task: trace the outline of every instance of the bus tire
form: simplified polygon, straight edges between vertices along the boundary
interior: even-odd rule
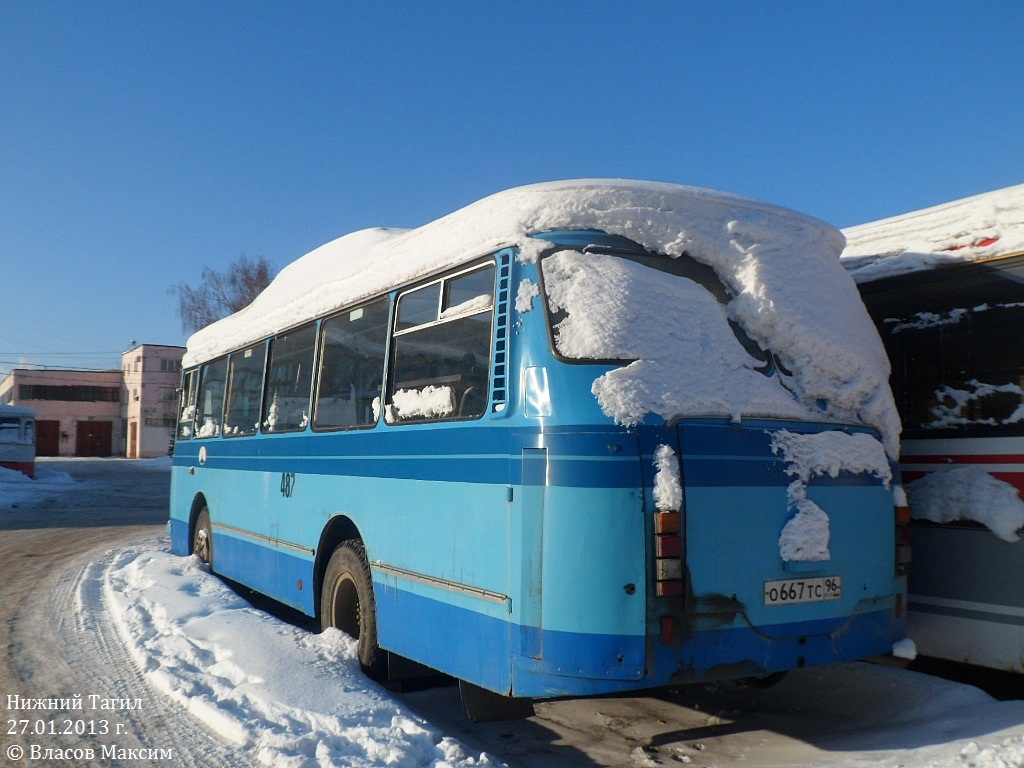
[[[212,572],[213,568],[213,546],[212,531],[208,509],[203,507],[196,520],[191,551],[203,562],[209,565]]]
[[[363,671],[374,679],[383,679],[386,668],[386,654],[377,644],[375,600],[370,572],[364,546],[361,541],[353,539],[344,542],[335,549],[328,563],[321,591],[321,629],[338,628],[358,642],[358,658]]]

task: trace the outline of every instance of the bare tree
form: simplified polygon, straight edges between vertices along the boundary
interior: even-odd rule
[[[263,289],[267,287],[274,277],[273,268],[265,257],[251,258],[243,254],[238,261],[232,263],[224,273],[217,272],[207,267],[203,269],[201,284],[195,288],[183,283],[171,287],[170,292],[178,294],[179,304],[178,311],[184,332],[193,333],[228,315],[249,305]]]

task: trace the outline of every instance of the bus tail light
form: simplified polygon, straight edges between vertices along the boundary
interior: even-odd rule
[[[895,506],[895,576],[905,576],[908,572],[911,559],[911,530],[909,526],[911,519],[910,507],[905,505]]]
[[[655,592],[656,596],[670,596],[682,594],[682,543],[680,535],[681,525],[680,512],[656,512],[654,516]]]

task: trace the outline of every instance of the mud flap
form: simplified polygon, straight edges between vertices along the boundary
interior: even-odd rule
[[[533,700],[529,698],[520,698],[504,696],[474,685],[463,680],[459,680],[459,686],[464,712],[467,718],[474,722],[488,722],[525,719],[535,714]]]

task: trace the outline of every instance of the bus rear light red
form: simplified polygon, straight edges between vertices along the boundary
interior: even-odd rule
[[[681,520],[679,512],[656,512],[654,516],[654,532],[656,535],[665,534],[679,534],[681,527]]]
[[[665,581],[663,582],[657,582],[655,586],[655,595],[661,597],[682,595],[682,581]]]
[[[670,596],[682,594],[682,562],[681,517],[679,512],[659,512],[654,513],[655,595],[660,596]]]
[[[667,534],[655,537],[655,553],[657,558],[681,558],[682,553],[681,538],[677,535]]]

